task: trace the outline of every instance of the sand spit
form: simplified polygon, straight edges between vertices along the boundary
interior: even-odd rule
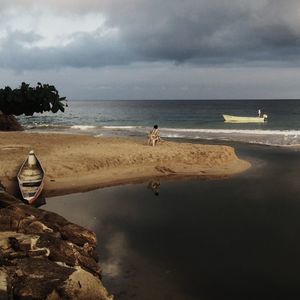
[[[1,132],[0,137],[0,180],[10,193],[16,188],[16,175],[23,161],[32,148],[35,152],[43,165],[46,175],[46,183],[44,191],[46,196],[51,196],[87,190],[95,188],[138,181],[153,177],[176,176],[223,177],[242,172],[251,166],[248,162],[238,159],[232,147],[215,145],[202,145],[164,141],[155,147],[148,146],[146,140],[125,138],[96,137],[80,135],[30,133],[26,132]]]

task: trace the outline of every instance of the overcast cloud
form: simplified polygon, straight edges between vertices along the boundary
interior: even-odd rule
[[[159,76],[163,67],[165,76],[174,67],[182,77],[182,82],[188,81],[189,73],[194,74],[195,69],[207,70],[224,73],[232,74],[232,89],[229,82],[226,89],[212,77],[206,84],[218,89],[217,93],[201,93],[200,89],[192,89],[194,94],[186,93],[191,98],[216,97],[215,94],[224,94],[223,98],[237,97],[234,85],[237,81],[244,86],[244,93],[248,95],[254,83],[249,83],[246,70],[259,71],[264,67],[266,79],[268,69],[270,74],[294,67],[293,75],[298,74],[300,42],[300,2],[295,0],[251,0],[185,0],[126,0],[46,1],[16,0],[14,1],[1,1],[0,22],[0,69],[14,71],[16,81],[27,72],[47,72],[54,71],[59,73],[71,68],[78,71],[74,72],[80,79],[80,69],[86,77],[89,71],[91,76],[108,68],[126,70],[129,79],[131,72],[135,72],[135,66],[139,66],[139,72],[149,74],[149,68]],[[170,94],[157,90],[151,78],[143,86],[144,92],[156,94],[158,98],[175,98],[177,82],[169,82]],[[99,91],[99,98],[132,98],[132,91],[113,94]],[[298,90],[286,85],[287,97],[294,97]],[[115,85],[122,86],[125,78],[115,73]],[[231,68],[240,68],[239,77],[245,75],[243,84],[234,74]],[[284,78],[271,76],[275,86]],[[96,88],[93,92],[86,90],[86,97],[96,94]],[[262,85],[260,89],[262,97],[267,94]],[[265,89],[273,88],[267,79]],[[167,78],[162,78],[162,86],[166,85]],[[243,99],[242,91],[237,96]],[[178,94],[184,96],[178,89]]]

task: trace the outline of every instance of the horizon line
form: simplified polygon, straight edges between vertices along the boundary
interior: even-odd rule
[[[70,98],[66,100],[73,101],[281,101],[279,100],[288,101],[296,101],[300,100],[300,98],[233,98],[235,99],[227,98],[222,98],[216,99],[212,98],[204,99],[170,99],[172,98],[164,99],[86,99],[82,98],[80,99],[74,99]]]

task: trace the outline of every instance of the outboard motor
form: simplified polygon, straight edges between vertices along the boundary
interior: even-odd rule
[[[265,120],[269,117],[268,116],[267,114],[263,114],[264,121]]]

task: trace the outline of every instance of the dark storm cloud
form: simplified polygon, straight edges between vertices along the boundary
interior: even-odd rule
[[[51,0],[47,3],[63,14],[67,8],[75,14],[85,14],[96,10],[104,15],[108,27],[118,28],[119,32],[118,39],[112,39],[89,33],[81,33],[73,36],[72,42],[64,46],[41,48],[28,46],[32,41],[23,39],[27,33],[15,32],[9,32],[8,36],[2,39],[0,55],[0,65],[17,69],[53,68],[66,66],[79,67],[98,67],[110,65],[127,64],[132,62],[167,61],[178,63],[187,62],[198,64],[214,64],[237,63],[260,61],[288,63],[298,63],[300,46],[300,4],[298,0],[254,0],[250,1],[242,0],[163,0],[146,0],[60,1]],[[25,1],[33,5],[37,1]],[[23,1],[15,1],[19,6]],[[34,40],[39,37],[33,34]]]
[[[203,63],[208,62],[224,63],[234,61],[247,60],[286,60],[298,58],[300,31],[300,1],[257,1],[229,0],[225,1],[213,0],[193,0],[185,1],[175,0],[162,2],[157,0],[147,1],[133,1],[137,6],[132,6],[132,1],[125,1],[124,6],[128,5],[128,9],[117,9],[118,1],[111,1],[108,10],[109,19],[112,23],[122,28],[124,38],[132,48],[146,59],[182,61],[193,60]]]
[[[101,38],[95,33],[84,33],[76,34],[72,37],[72,41],[65,46],[47,47],[32,46],[32,42],[38,41],[41,37],[30,33],[23,33],[19,31],[9,32],[8,36],[1,40],[0,61],[0,67],[7,68],[12,68],[16,70],[47,69],[54,69],[64,67],[73,67],[77,68],[88,67],[94,68],[111,65],[121,65],[133,60],[132,56],[125,46],[117,40],[109,40]]]

